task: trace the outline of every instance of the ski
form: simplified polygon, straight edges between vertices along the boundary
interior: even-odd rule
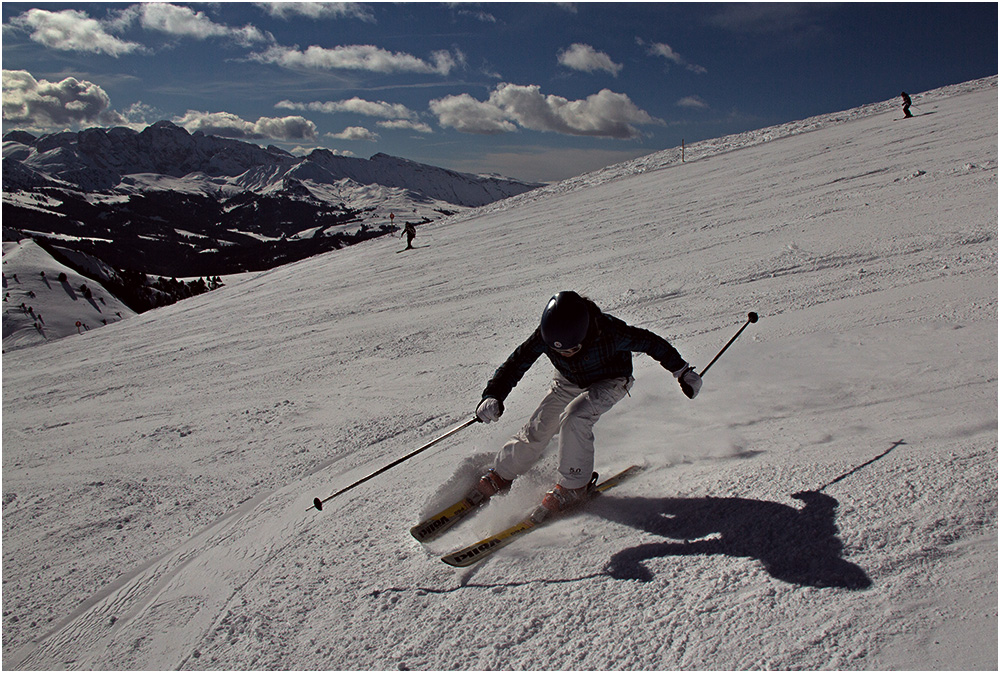
[[[523,536],[532,530],[558,517],[552,517],[539,522],[530,514],[521,521],[502,531],[487,537],[473,544],[442,557],[442,562],[455,567],[468,567],[484,559]],[[581,502],[577,507],[569,511],[574,511],[602,493],[618,485],[627,479],[641,472],[645,468],[634,465],[599,483],[595,486],[586,499]]]
[[[466,497],[413,526],[410,530],[412,537],[421,542],[426,542],[435,539],[478,508],[478,504],[474,503],[470,497]]]

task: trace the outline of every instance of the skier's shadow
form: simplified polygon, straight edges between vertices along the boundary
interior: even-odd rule
[[[622,498],[606,495],[594,503],[594,511],[604,517],[643,531],[669,539],[669,541],[643,544],[615,553],[605,569],[607,574],[617,579],[652,581],[653,575],[642,563],[651,559],[675,556],[720,554],[758,559],[772,577],[790,583],[815,587],[868,588],[872,583],[864,570],[841,557],[843,544],[838,538],[835,517],[836,500],[820,491],[799,492],[792,496],[803,502],[805,507],[798,509],[778,503],[738,498]]]

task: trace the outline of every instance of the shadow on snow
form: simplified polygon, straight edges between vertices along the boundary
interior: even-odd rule
[[[615,553],[602,571],[579,577],[559,579],[539,579],[488,584],[470,582],[481,566],[473,566],[457,587],[437,589],[422,587],[419,591],[437,594],[450,593],[467,588],[494,589],[539,584],[561,584],[608,577],[621,580],[653,581],[654,575],[643,563],[654,559],[679,556],[716,555],[757,559],[771,576],[786,583],[824,588],[867,589],[873,584],[864,570],[842,557],[843,546],[835,524],[836,499],[819,491],[803,491],[791,496],[805,504],[801,509],[773,502],[741,498],[650,498],[601,496],[588,509],[592,514],[669,540],[662,542],[641,544]],[[406,591],[410,589],[394,588],[387,591]]]
[[[705,555],[723,555],[758,559],[771,576],[782,581],[806,586],[864,589],[872,585],[865,571],[841,557],[843,546],[837,535],[835,520],[836,499],[817,491],[805,491],[791,496],[805,503],[800,509],[773,502],[740,498],[601,498],[591,507],[594,513],[613,521],[668,539],[663,542],[648,543],[625,549],[613,555],[605,569],[607,574],[617,579],[651,581],[654,575],[642,564],[652,559],[674,556]]]
[[[774,502],[742,498],[650,498],[601,496],[587,510],[606,519],[667,539],[663,542],[641,544],[615,553],[601,572],[574,578],[524,581],[499,584],[481,584],[469,582],[482,566],[476,566],[464,575],[460,586],[446,589],[420,589],[429,593],[448,593],[466,588],[491,588],[575,582],[606,577],[623,580],[652,581],[654,576],[643,563],[652,559],[676,556],[721,555],[759,560],[771,577],[788,583],[823,588],[868,589],[873,583],[863,569],[843,558],[843,544],[839,538],[835,520],[838,501],[822,491],[882,460],[899,447],[907,445],[906,440],[898,440],[881,453],[813,490],[797,492],[791,496],[804,504],[801,509]]]

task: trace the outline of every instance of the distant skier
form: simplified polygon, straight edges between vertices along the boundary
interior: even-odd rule
[[[909,110],[909,109],[912,104],[911,100],[908,94],[905,91],[901,93],[903,103],[902,107],[904,114],[904,118],[908,118],[913,117]]]
[[[404,227],[403,231],[401,234],[400,239],[405,234],[407,238],[407,245],[405,249],[408,250],[413,248],[412,242],[415,237],[415,228],[413,224],[409,222],[407,222]]]
[[[556,369],[550,388],[525,426],[504,445],[497,455],[494,465],[479,481],[476,490],[485,498],[509,489],[513,479],[527,471],[540,457],[555,434],[559,432],[559,481],[546,495],[536,513],[541,518],[564,509],[585,497],[590,487],[594,463],[594,425],[601,416],[627,395],[633,384],[632,352],[645,352],[677,378],[684,394],[693,399],[701,389],[702,379],[669,342],[652,332],[629,325],[619,319],[602,312],[594,302],[569,290],[554,295],[544,309],[539,326],[503,363],[488,382],[476,412],[477,418],[486,423],[498,420],[504,411],[503,401],[539,357],[545,353]]]

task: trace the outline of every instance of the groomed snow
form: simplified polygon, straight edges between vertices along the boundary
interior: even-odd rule
[[[779,139],[726,139],[724,152],[679,163],[657,155],[421,227],[412,252],[387,237],[228,283],[216,291],[95,330],[3,356],[3,667],[7,669],[997,669],[997,79],[993,78],[913,98],[921,116],[903,122],[888,105],[818,117]],[[704,366],[755,310],[761,316],[707,374],[701,396],[689,402],[666,372],[645,356],[636,356],[636,387],[597,427],[598,468],[605,475],[636,462],[649,469],[582,512],[534,533],[470,570],[450,569],[437,556],[518,517],[555,481],[551,455],[474,518],[425,548],[408,536],[411,524],[459,491],[532,411],[552,371],[540,360],[516,388],[499,423],[474,426],[314,511],[310,505],[470,418],[488,376],[530,332],[551,293],[579,289],[613,315],[665,335],[693,365]]]

